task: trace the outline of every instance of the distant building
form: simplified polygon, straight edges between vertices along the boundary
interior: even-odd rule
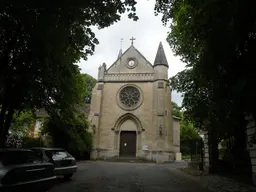
[[[47,117],[48,115],[45,109],[44,108],[40,108],[42,109],[37,110],[36,114],[37,118],[35,122],[33,132],[32,130],[30,134],[28,134],[32,137],[38,137],[40,134],[40,130],[43,124],[43,118]],[[90,110],[90,104],[84,104],[83,106],[79,107],[78,108],[79,111],[83,113],[84,113],[85,117],[88,118]]]

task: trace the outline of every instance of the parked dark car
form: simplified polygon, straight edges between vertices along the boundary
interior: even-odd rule
[[[46,161],[50,163],[53,163],[55,167],[55,172],[56,176],[64,176],[65,179],[68,179],[72,177],[74,173],[78,172],[77,171],[77,167],[75,158],[65,150],[60,148],[31,148],[33,149],[30,149],[34,151]]]
[[[56,181],[56,177],[54,173],[54,167],[52,163],[45,162],[41,160],[41,158],[36,155],[33,151],[25,149],[11,149],[8,148],[4,149],[0,149],[0,192],[21,191],[31,191],[33,188],[33,191],[46,191],[52,188]]]

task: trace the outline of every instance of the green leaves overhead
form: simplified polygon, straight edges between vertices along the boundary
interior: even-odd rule
[[[172,78],[171,81],[172,88],[184,94],[183,106],[186,110],[184,115],[198,127],[217,130],[219,136],[226,137],[227,134],[232,134],[240,128],[242,132],[245,128],[243,116],[245,112],[252,113],[256,118],[255,99],[256,95],[252,88],[255,81],[255,76],[253,72],[255,67],[253,62],[256,49],[256,30],[255,25],[256,19],[256,14],[253,8],[256,3],[253,1],[220,1],[222,0],[212,1],[169,0],[165,1],[160,1],[156,4],[155,11],[163,14],[162,20],[165,25],[171,21],[169,34],[167,40],[175,54],[179,56],[187,64],[187,68]]]
[[[176,117],[182,118],[182,113],[180,108],[176,103],[172,101],[171,103],[172,107],[172,115]]]
[[[25,109],[45,108],[50,113],[54,110],[61,109],[69,109],[72,105],[80,100],[83,90],[78,91],[84,83],[79,76],[79,69],[75,64],[82,58],[86,60],[88,56],[93,54],[95,47],[99,42],[90,27],[94,26],[101,28],[107,27],[120,19],[121,15],[126,12],[129,7],[129,18],[136,20],[139,18],[134,14],[135,10],[136,1],[132,0],[116,1],[111,1],[91,0],[89,1],[77,1],[72,5],[66,1],[62,1],[54,4],[47,0],[43,5],[37,6],[24,2],[21,4],[16,4],[8,3],[0,6],[0,111],[0,140],[3,141],[3,137],[8,131],[14,111],[21,111]]]
[[[17,132],[23,133],[23,137],[25,135],[27,135],[35,128],[36,118],[34,114],[30,111],[22,111],[18,113],[16,113],[14,114],[12,123],[10,127],[10,131],[14,133]]]

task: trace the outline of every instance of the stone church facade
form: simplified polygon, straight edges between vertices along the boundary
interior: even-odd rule
[[[171,105],[171,89],[168,84],[168,69],[169,67],[162,44],[160,41],[155,60],[153,65],[136,49],[133,43],[124,53],[120,50],[117,60],[107,69],[105,62],[98,70],[98,81],[92,92],[92,98],[89,119],[91,123],[91,130],[93,134],[93,148],[91,154],[91,159],[104,159],[120,157],[132,157],[141,158],[154,161],[168,161],[181,159],[180,148],[180,132],[179,119],[172,116]]]

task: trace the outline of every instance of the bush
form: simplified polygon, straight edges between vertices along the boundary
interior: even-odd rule
[[[18,133],[12,133],[8,135],[6,140],[5,147],[10,148],[21,148],[22,146],[23,138],[22,134]]]
[[[25,148],[40,147],[44,147],[44,144],[41,138],[40,138],[25,137],[24,136],[23,141],[22,147]]]
[[[43,136],[41,137],[44,145],[46,147],[52,147],[53,146],[52,141],[52,139],[50,135],[46,134],[45,135],[41,135]]]
[[[38,138],[35,138],[27,136],[23,136],[23,134],[19,132],[14,132],[16,133],[12,133],[7,136],[7,141],[6,139],[5,147],[10,148],[24,148],[41,147],[52,147],[52,143],[51,138],[49,135],[44,135]]]
[[[69,113],[67,114],[52,114],[50,118],[44,123],[43,128],[43,133],[47,133],[52,137],[52,141],[53,147],[57,147],[62,148],[66,150],[78,159],[88,159],[89,154],[91,150],[92,144],[92,135],[87,131],[89,127],[89,125],[85,118],[83,114],[77,113]]]

